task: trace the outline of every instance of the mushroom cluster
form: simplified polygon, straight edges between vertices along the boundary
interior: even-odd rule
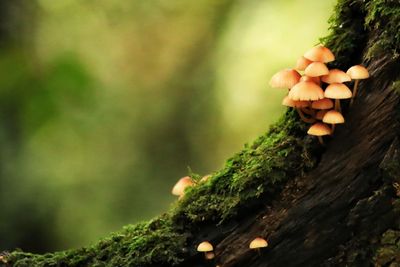
[[[345,120],[341,112],[341,106],[340,101],[346,99],[351,99],[350,105],[352,104],[357,92],[359,80],[368,78],[369,74],[367,69],[360,65],[353,66],[345,72],[338,69],[329,69],[325,64],[336,60],[332,51],[321,44],[310,49],[302,56],[297,61],[295,69],[287,69],[280,71],[271,77],[270,83],[271,87],[288,89],[288,93],[282,101],[282,105],[295,108],[301,118],[304,122],[312,124],[307,133],[310,135],[317,136],[321,144],[323,144],[322,136],[327,135],[332,135],[336,124],[343,124]],[[353,91],[344,83],[354,81]],[[332,125],[329,128],[328,124]]]

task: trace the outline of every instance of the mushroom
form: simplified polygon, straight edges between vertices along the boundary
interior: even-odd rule
[[[334,105],[332,100],[328,98],[325,98],[315,101],[312,102],[311,107],[314,109],[323,110],[327,110],[333,108],[333,104]]]
[[[212,244],[207,241],[204,241],[202,242],[198,245],[197,250],[199,252],[204,252],[206,260],[207,259],[209,258],[206,258],[212,256],[210,255],[207,256],[208,251],[209,252],[212,252],[213,251],[213,247]],[[215,254],[214,255],[215,257]]]
[[[289,98],[291,97],[287,96],[283,99],[282,104],[282,105],[295,108],[299,115],[302,120],[307,123],[312,123],[315,121],[314,119],[305,117],[305,116],[302,111],[302,109],[308,107],[309,105],[308,101],[296,101]]]
[[[211,260],[215,258],[215,253],[211,251],[209,252],[205,252],[205,257],[207,260]]]
[[[306,52],[304,55],[305,58],[310,60],[313,61],[321,62],[325,63],[330,62],[335,60],[335,57],[331,50],[322,45],[317,45]]]
[[[293,86],[288,95],[290,99],[297,101],[299,100],[306,101],[313,101],[318,100],[324,98],[324,92],[321,87],[314,83],[315,82],[307,81],[302,81]]]
[[[308,65],[312,63],[312,61],[302,56],[297,60],[296,65],[296,69],[300,71],[304,71]]]
[[[340,99],[347,99],[352,97],[352,93],[350,89],[345,85],[340,83],[332,83],[325,89],[324,96],[327,98],[335,99],[335,110],[339,111],[341,110],[340,103]]]
[[[331,128],[327,125],[325,123],[317,122],[310,127],[307,133],[310,135],[317,136],[320,143],[323,144],[324,144],[322,136],[327,135],[331,135]]]
[[[332,125],[332,129],[331,127],[332,135],[335,129],[335,125],[338,124],[344,123],[345,120],[341,113],[335,110],[329,110],[324,116],[322,121],[325,123],[328,123]]]
[[[194,185],[194,183],[190,176],[186,176],[178,180],[178,181],[175,185],[172,190],[172,194],[177,196],[182,197],[186,188]]]
[[[263,248],[268,246],[268,242],[264,239],[260,237],[257,237],[250,242],[249,247],[251,249],[255,249],[260,255],[260,248]]]
[[[301,81],[310,81],[316,83],[318,85],[322,84],[321,83],[320,79],[317,75],[317,77],[310,77],[305,75],[301,77],[300,80]]]
[[[328,71],[330,72],[326,75],[322,76],[321,80],[324,82],[329,84],[334,83],[342,83],[351,81],[351,77],[349,75],[342,71],[338,69],[333,69]]]
[[[329,74],[329,70],[325,64],[321,62],[314,62],[307,66],[304,73],[308,76],[313,77],[315,77]]]
[[[289,89],[299,82],[301,76],[296,70],[292,69],[284,69],[286,70],[282,70],[277,73],[273,75],[269,83],[271,87],[276,88],[287,88]]]
[[[367,69],[361,65],[356,65],[349,68],[346,73],[351,77],[351,79],[355,80],[355,83],[353,89],[353,95],[351,100],[350,105],[352,104],[357,93],[357,91],[359,80],[368,78],[369,77],[369,73]]]

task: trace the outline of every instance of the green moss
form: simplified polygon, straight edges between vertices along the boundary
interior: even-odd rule
[[[376,254],[374,258],[375,266],[390,266],[395,266],[400,263],[400,231],[388,230],[381,236],[380,246],[377,250]]]

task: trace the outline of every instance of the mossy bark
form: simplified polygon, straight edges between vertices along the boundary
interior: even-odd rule
[[[360,82],[360,91],[351,109],[345,104],[346,124],[335,131],[335,136],[328,141],[326,147],[321,147],[317,140],[306,135],[306,125],[300,121],[295,112],[290,111],[266,134],[229,160],[221,171],[214,173],[211,179],[188,190],[184,198],[169,212],[150,222],[127,227],[92,246],[76,250],[38,255],[16,251],[4,257],[11,266],[216,266],[371,266],[400,266],[400,123],[399,93],[400,89],[400,5],[398,0],[339,0],[335,13],[331,20],[331,35],[321,40],[337,54],[337,61],[331,65],[345,70],[352,65],[361,63],[367,66],[371,75],[370,79]],[[206,263],[202,255],[195,252],[196,244],[203,240],[208,240],[215,245],[216,259]],[[261,251],[260,256],[247,248],[249,243],[255,236],[266,236],[269,241],[269,247]]]

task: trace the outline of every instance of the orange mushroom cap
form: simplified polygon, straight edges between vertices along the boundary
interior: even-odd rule
[[[332,83],[341,83],[351,81],[351,77],[349,75],[342,71],[338,69],[334,69],[330,70],[328,75],[324,75],[321,79],[323,82],[331,84]]]
[[[292,69],[284,69],[286,70],[282,70],[277,73],[273,75],[269,83],[271,87],[276,88],[291,88],[296,84],[299,82],[301,76],[296,70]]]
[[[347,99],[352,97],[352,93],[350,89],[344,84],[338,83],[332,83],[326,88],[324,94],[326,98],[337,99]]]
[[[323,120],[324,123],[335,124],[339,124],[344,123],[345,120],[341,113],[335,110],[330,110],[324,115]]]
[[[367,69],[361,65],[356,65],[349,68],[346,73],[354,80],[365,79],[369,77],[369,73]]]
[[[212,244],[207,241],[204,241],[200,243],[197,248],[197,251],[202,252],[206,252],[213,251],[213,247]]]
[[[311,107],[315,109],[324,110],[331,109],[334,105],[333,101],[331,99],[327,98],[324,98],[313,102],[312,103]]]
[[[325,75],[329,74],[329,70],[325,64],[321,62],[314,62],[307,66],[306,70],[305,68],[305,73],[307,76],[314,77]]]
[[[290,90],[290,91],[288,96],[293,100],[301,100],[303,101],[316,100],[324,98],[324,93],[321,87],[320,87],[316,84],[314,82],[306,81],[302,81],[298,83]]]
[[[331,50],[322,45],[317,45],[319,46],[316,46],[307,51],[304,55],[304,57],[312,61],[322,62],[325,63],[330,62],[335,60],[335,57]]]
[[[264,239],[260,237],[258,237],[251,241],[250,245],[249,243],[249,248],[252,249],[256,249],[264,247],[267,247],[268,246],[268,242]]]
[[[316,136],[320,136],[329,135],[331,134],[331,128],[327,125],[324,123],[318,122],[314,124],[309,128],[309,129],[307,133],[310,135]]]
[[[307,66],[312,63],[312,61],[302,56],[297,60],[296,65],[296,69],[300,71],[304,71]]]
[[[205,254],[205,258],[208,260],[214,259],[215,257],[215,253],[210,251],[211,252],[206,252]]]
[[[282,102],[282,105],[290,107],[298,108],[302,108],[310,106],[308,101],[296,101],[289,98],[289,96],[285,96],[285,97]]]
[[[181,196],[184,195],[184,191],[187,187],[192,186],[193,186],[194,183],[190,176],[186,176],[178,180],[178,181],[175,185],[172,190],[172,194],[177,196]]]

